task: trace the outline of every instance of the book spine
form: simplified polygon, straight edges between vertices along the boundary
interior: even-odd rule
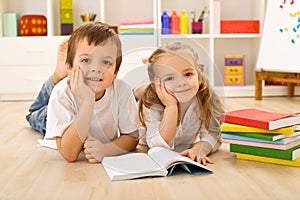
[[[258,133],[276,134],[291,134],[295,133],[295,127],[293,126],[282,128],[274,130],[269,130],[258,128],[247,126],[240,125],[227,123],[223,123],[220,128],[220,131],[223,132],[241,132]]]
[[[267,163],[270,163],[282,165],[293,166],[300,167],[300,158],[293,160],[289,160],[274,158],[267,157],[261,156],[252,155],[239,153],[236,153],[236,158],[239,159],[255,161]]]
[[[269,137],[262,134],[253,134],[251,137],[251,134],[245,134],[245,136],[241,135],[244,133],[238,134],[234,134],[222,133],[222,138],[228,139],[239,140],[249,141],[254,142],[258,142],[274,144],[284,144],[284,140],[282,139],[278,139],[280,140],[273,141],[273,137]]]
[[[269,130],[269,123],[263,121],[251,119],[245,119],[241,117],[228,116],[224,115],[221,119],[225,122],[230,123],[242,125],[247,126],[253,127],[260,128],[264,129]]]
[[[240,140],[227,139],[223,139],[223,141],[224,143],[235,144],[248,146],[255,147],[267,148],[271,149],[286,150],[288,149],[286,145],[282,144],[275,144],[259,142],[250,141]]]
[[[276,149],[259,147],[242,145],[236,144],[230,144],[230,152],[241,153],[253,155],[269,157],[282,159],[289,160],[293,160],[297,158],[293,158],[292,153],[295,150],[300,148],[300,145],[297,146],[289,149],[287,150]]]

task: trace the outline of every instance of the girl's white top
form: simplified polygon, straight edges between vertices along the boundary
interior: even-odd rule
[[[158,111],[149,109],[144,106],[144,113],[146,128],[146,137],[147,138],[143,137],[141,143],[147,143],[150,148],[156,146],[163,147],[177,151],[181,151],[187,149],[194,143],[200,141],[206,141],[211,144],[212,148],[216,145],[218,138],[215,137],[208,132],[200,118],[199,106],[196,98],[194,98],[191,104],[188,108],[176,130],[176,135],[171,145],[167,144],[162,137],[159,131],[159,127],[163,116],[163,108],[159,109],[162,111]]]

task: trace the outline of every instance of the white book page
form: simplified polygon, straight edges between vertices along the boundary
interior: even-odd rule
[[[148,152],[148,155],[160,165],[166,168],[170,167],[175,161],[175,163],[182,162],[193,162],[193,161],[186,157],[182,156],[177,152],[160,147],[153,147],[155,148],[151,148]]]
[[[159,147],[153,147],[155,148],[151,148],[148,152],[148,155],[154,160],[158,163],[158,165],[162,166],[166,169],[167,169],[172,166],[179,163],[194,164],[192,165],[198,166],[209,171],[213,171],[212,170],[197,162],[193,161],[187,157],[179,155],[181,154],[179,153],[165,148]]]
[[[128,153],[130,154],[126,154],[119,156],[105,157],[102,162],[102,163],[104,167],[108,167],[112,169],[121,173],[144,173],[154,171],[162,171],[162,168],[155,163],[147,154],[143,153]]]

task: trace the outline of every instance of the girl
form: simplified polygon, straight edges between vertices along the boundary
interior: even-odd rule
[[[182,155],[189,157],[189,158],[205,165],[214,162],[206,156],[217,150],[221,144],[221,137],[218,130],[220,125],[219,116],[224,110],[223,106],[219,98],[216,94],[209,86],[208,80],[206,79],[198,62],[198,54],[189,46],[180,42],[176,42],[171,44],[164,46],[154,51],[148,60],[148,70],[149,78],[152,83],[148,85],[141,96],[139,106],[139,116],[142,126],[146,128],[146,141],[149,147],[159,146],[180,151]]]

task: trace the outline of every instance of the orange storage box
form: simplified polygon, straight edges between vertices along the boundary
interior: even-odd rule
[[[256,34],[260,33],[260,25],[259,20],[221,20],[221,33],[224,34],[247,34],[251,33],[252,34]]]
[[[19,27],[21,37],[22,36],[46,36],[47,34],[47,20],[45,16],[41,15],[23,15],[20,20]]]

